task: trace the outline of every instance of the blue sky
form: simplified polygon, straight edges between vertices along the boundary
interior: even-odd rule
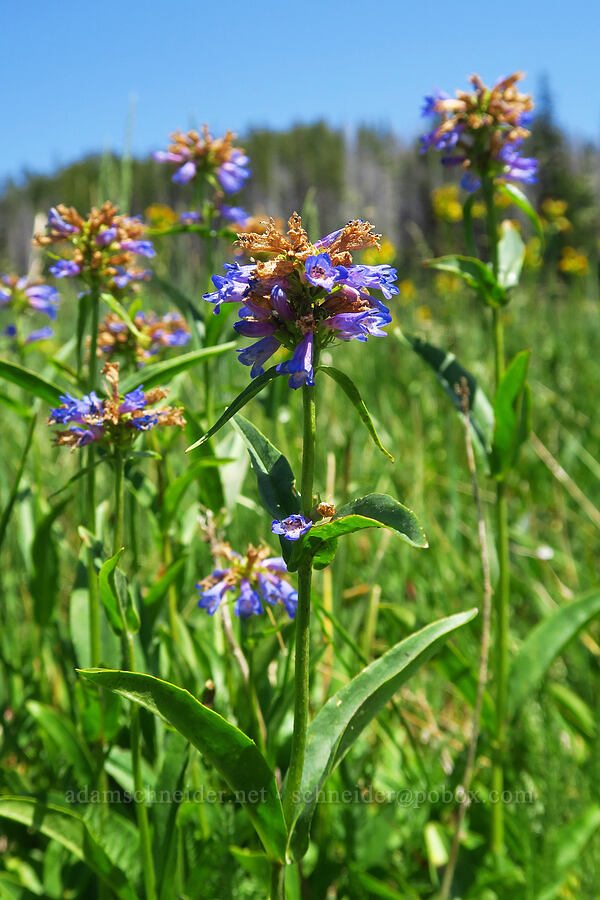
[[[4,0],[0,24],[3,36],[1,60],[5,133],[0,141],[0,179],[20,176],[24,169],[47,172],[88,152],[123,148],[130,98],[136,102],[132,149],[138,156],[165,145],[169,130],[207,121],[215,134],[230,127],[239,133],[251,126],[281,127],[324,118],[335,126],[349,127],[362,123],[390,127],[408,139],[420,131],[419,109],[423,95],[436,86],[451,91],[466,84],[467,75],[477,70],[488,83],[519,68],[527,72],[526,89],[536,92],[542,73],[549,75],[557,119],[572,135],[597,140],[600,134],[599,55],[600,6],[596,0],[531,0],[453,4],[439,0],[413,0],[273,2],[166,0],[104,0],[100,3],[36,0]]]

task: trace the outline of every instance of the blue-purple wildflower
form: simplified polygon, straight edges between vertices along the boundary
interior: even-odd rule
[[[226,194],[234,193],[240,190],[250,176],[249,160],[244,151],[233,146],[234,134],[228,131],[223,138],[214,139],[210,134],[205,124],[201,134],[195,130],[184,133],[177,131],[171,134],[171,143],[166,151],[157,151],[153,153],[154,159],[161,163],[169,163],[178,166],[171,179],[176,183],[186,184],[199,175],[216,179],[222,191]]]
[[[471,191],[479,189],[483,178],[493,178],[499,181],[514,181],[531,183],[536,180],[537,160],[520,156],[520,146],[529,133],[526,126],[530,123],[533,105],[531,97],[518,91],[515,84],[524,76],[518,72],[498,81],[491,89],[486,87],[477,75],[471,76],[474,91],[457,91],[454,99],[440,92],[426,97],[422,111],[423,115],[439,117],[436,126],[421,138],[422,153],[431,147],[443,153],[441,161],[446,166],[460,166],[465,170],[461,182],[464,189]]]
[[[214,549],[215,556],[226,560],[228,567],[216,567],[211,574],[196,584],[199,595],[198,606],[203,609],[210,615],[214,615],[222,602],[228,598],[234,601],[234,612],[236,616],[246,619],[254,615],[260,615],[266,606],[274,606],[281,603],[290,617],[295,618],[298,598],[297,592],[287,580],[287,568],[283,559],[279,557],[270,557],[270,551],[265,547],[256,548],[250,545],[244,556],[237,553],[227,544],[219,544]]]
[[[135,262],[135,256],[150,257],[156,255],[151,242],[144,239],[145,227],[139,218],[119,215],[117,207],[107,202],[99,209],[93,208],[85,220],[75,209],[60,205],[49,210],[46,234],[35,234],[34,243],[38,246],[64,243],[70,245],[69,256],[53,261],[49,271],[57,278],[81,277],[88,285],[93,282],[110,291],[124,290],[131,285],[150,277],[151,271],[140,269]]]
[[[298,215],[294,214],[288,222],[288,234],[281,234],[272,219],[264,234],[242,233],[238,235],[239,243],[248,256],[274,255],[269,261],[243,265],[227,263],[224,275],[213,275],[214,290],[204,295],[218,313],[223,303],[240,303],[239,320],[234,326],[237,332],[248,337],[261,338],[258,342],[239,352],[239,361],[252,367],[251,377],[262,374],[264,364],[281,346],[292,351],[292,357],[276,366],[278,373],[289,375],[288,382],[293,389],[314,384],[315,359],[322,348],[337,339],[365,341],[369,336],[386,336],[384,329],[391,321],[389,309],[372,291],[380,291],[387,301],[397,293],[395,269],[388,265],[362,265],[353,263],[352,252],[378,245],[378,236],[373,234],[370,223],[355,220],[314,243],[310,242]]]
[[[39,313],[46,316],[52,320],[56,319],[59,300],[59,296],[55,287],[46,284],[40,280],[29,281],[26,277],[5,274],[0,276],[0,310],[7,311],[12,315],[16,316],[19,323],[25,319],[29,319],[32,313]],[[50,338],[54,334],[51,326],[45,325],[34,329],[22,338],[26,345]],[[18,339],[20,328],[15,323],[11,323],[2,330],[2,336],[13,339]]]
[[[294,514],[282,520],[273,520],[271,529],[272,533],[282,537],[289,541],[297,541],[313,527],[313,521],[304,517],[299,514]]]
[[[101,371],[106,379],[106,397],[102,399],[93,391],[79,399],[67,393],[59,397],[62,405],[50,410],[48,424],[66,426],[66,430],[56,432],[55,444],[69,446],[72,450],[92,443],[129,448],[137,432],[146,431],[156,426],[183,426],[185,422],[180,408],[168,407],[150,408],[164,398],[168,392],[160,388],[155,388],[145,392],[142,385],[123,395],[119,395],[119,363],[108,362]]]

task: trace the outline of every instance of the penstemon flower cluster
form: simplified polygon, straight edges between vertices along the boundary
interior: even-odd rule
[[[94,391],[78,399],[67,393],[60,396],[61,406],[51,409],[48,425],[69,425],[67,429],[56,433],[55,444],[68,446],[73,450],[93,443],[123,449],[128,449],[140,432],[148,431],[157,426],[185,426],[181,408],[171,407],[155,407],[156,403],[164,399],[168,392],[161,388],[154,388],[144,393],[143,384],[122,396],[119,392],[119,364],[108,362],[101,371],[106,380],[106,398],[100,399]]]
[[[228,592],[237,592],[233,612],[242,619],[263,613],[263,604],[275,605],[281,603],[291,618],[295,617],[297,608],[298,594],[286,578],[288,570],[282,557],[272,557],[269,548],[262,546],[257,548],[250,544],[243,556],[236,552],[226,542],[215,546],[213,553],[217,557],[222,557],[230,564],[226,567],[215,568],[211,574],[196,584],[199,595],[198,606],[213,615],[224,600]]]
[[[166,349],[185,346],[190,340],[191,336],[188,325],[181,315],[173,312],[160,316],[152,312],[139,311],[133,317],[133,323],[137,331],[136,335],[117,314],[110,312],[99,325],[97,345],[97,356],[111,360],[116,356],[120,356],[139,365],[162,354]]]
[[[56,288],[47,284],[41,279],[31,279],[14,275],[2,274],[0,278],[0,310],[9,311],[19,321],[22,316],[32,312],[44,314],[52,321],[56,318],[59,301],[59,296]],[[53,333],[51,326],[44,326],[30,331],[25,338],[24,343],[29,344],[51,337]],[[1,333],[5,338],[17,339],[19,332],[18,325],[13,322],[6,326]]]
[[[34,245],[39,246],[68,243],[72,249],[72,254],[67,258],[59,258],[50,267],[50,272],[58,278],[79,276],[89,284],[92,280],[114,293],[125,291],[131,284],[148,279],[151,275],[150,270],[140,268],[135,261],[136,256],[150,258],[156,255],[152,243],[145,239],[145,226],[139,218],[120,215],[116,206],[108,202],[99,209],[93,207],[86,220],[74,209],[61,204],[49,212],[46,234],[35,234]]]
[[[154,151],[153,158],[160,163],[174,163],[178,167],[172,177],[173,181],[180,184],[186,184],[198,176],[204,176],[216,181],[225,195],[238,192],[250,176],[249,159],[243,150],[233,146],[235,135],[229,130],[223,138],[214,139],[210,134],[205,123],[201,134],[194,129],[184,133],[178,130],[171,134],[171,143],[166,151]]]
[[[354,265],[352,252],[380,245],[370,223],[355,220],[314,243],[310,241],[297,213],[289,219],[287,234],[282,233],[271,219],[264,234],[238,233],[238,244],[247,255],[266,255],[274,258],[247,264],[225,264],[225,276],[212,276],[215,290],[204,295],[218,313],[223,303],[242,303],[234,329],[243,336],[260,338],[253,345],[239,352],[240,362],[251,367],[251,377],[262,374],[264,364],[281,346],[293,351],[293,358],[277,365],[277,372],[289,375],[288,385],[293,389],[314,384],[314,360],[320,349],[336,341],[367,340],[368,336],[387,336],[383,328],[391,322],[389,308],[370,292],[378,289],[387,300],[399,292],[394,283],[398,273],[390,265]]]
[[[470,78],[474,91],[457,90],[455,99],[440,91],[426,97],[422,110],[422,115],[438,117],[437,126],[421,137],[421,149],[424,153],[430,148],[443,152],[442,163],[447,166],[461,166],[464,171],[461,186],[471,192],[480,188],[482,177],[491,176],[500,182],[507,181],[530,183],[537,181],[537,163],[535,159],[521,156],[521,145],[530,133],[526,126],[531,122],[532,96],[518,92],[516,85],[524,76],[520,71],[496,82],[492,88],[487,88],[476,73]]]

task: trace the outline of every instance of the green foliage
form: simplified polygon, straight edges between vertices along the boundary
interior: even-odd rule
[[[242,732],[182,689],[152,676],[128,672],[94,669],[81,670],[81,674],[97,685],[116,692],[163,718],[188,741],[195,746],[220,773],[248,813],[267,852],[272,859],[283,861],[286,835],[282,809],[273,773],[253,742]]]
[[[526,382],[530,351],[523,351],[518,354],[507,368],[497,389],[494,401],[494,419],[495,423],[492,449],[490,458],[492,474],[500,481],[515,467],[521,447],[526,440],[531,429],[531,392]]]
[[[394,458],[385,448],[381,442],[367,408],[359,393],[352,379],[339,370],[333,367],[320,365],[318,370],[322,371],[335,381],[342,389],[357,411],[361,420],[364,424],[376,447],[380,450],[393,462]]]
[[[73,812],[53,805],[45,805],[29,798],[22,797],[2,797],[0,801],[0,817],[23,824],[58,842],[77,858],[84,862],[120,900],[137,900],[137,894],[123,871],[113,864],[108,853],[103,848],[97,835],[93,833],[80,816]]]
[[[248,450],[262,500],[268,512],[272,517],[280,520],[300,511],[300,497],[295,486],[295,478],[288,460],[251,422],[238,414],[232,421],[239,432]]]
[[[477,611],[472,610],[433,623],[390,649],[330,698],[315,717],[309,728],[308,748],[301,788],[301,800],[297,809],[291,836],[292,847],[299,858],[306,850],[310,825],[318,797],[318,792],[369,723],[416,670],[427,661],[449,634],[472,619]]]
[[[505,286],[498,282],[487,264],[476,258],[457,255],[450,255],[428,260],[423,264],[428,267],[455,275],[464,281],[479,297],[486,305],[497,308],[505,305],[508,301]]]
[[[433,370],[440,384],[458,411],[463,413],[467,401],[469,420],[473,435],[478,442],[482,454],[485,459],[491,451],[494,422],[494,414],[492,406],[474,376],[458,362],[453,354],[431,344],[416,336],[402,332],[402,337],[409,345]],[[462,391],[463,383],[467,385],[468,395],[464,397]]]
[[[520,648],[511,665],[508,694],[511,712],[514,716],[521,708],[527,697],[537,690],[551,665],[577,633],[594,617],[600,612],[600,590],[595,589],[569,604],[561,607],[540,622],[530,632]]]

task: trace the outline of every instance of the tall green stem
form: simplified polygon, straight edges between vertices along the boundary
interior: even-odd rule
[[[132,703],[130,732],[132,767],[134,786],[134,797],[140,841],[145,892],[146,900],[157,900],[156,885],[152,847],[147,810],[144,800],[144,785],[142,771],[142,761],[139,710],[138,706]],[[114,456],[115,488],[115,509],[113,553],[118,552],[123,545],[124,494],[124,459],[120,450],[115,450]],[[133,635],[129,628],[126,614],[119,592],[115,586],[115,592],[118,599],[123,629],[124,649],[127,668],[132,672],[136,671],[135,649]]]
[[[88,587],[90,660],[92,667],[99,667],[101,659],[100,603],[98,592],[97,574],[94,563],[94,550],[91,546],[88,553]],[[91,325],[87,384],[88,392],[96,389],[97,367],[96,354],[99,317],[99,286],[94,283],[90,292],[91,314]],[[88,468],[86,479],[87,483],[86,498],[86,521],[88,530],[95,535],[96,498],[95,493],[95,453],[93,445],[88,448],[86,461]]]
[[[509,550],[508,531],[508,514],[505,482],[498,480],[496,488],[496,536],[499,573],[499,580],[495,598],[496,630],[494,643],[496,695],[495,745],[493,754],[492,787],[496,798],[492,808],[492,849],[497,858],[504,854],[504,810],[501,798],[504,787],[504,771],[503,767],[506,735],[506,706],[508,667],[508,644],[510,597]],[[492,179],[484,179],[483,190],[486,206],[489,252],[494,276],[498,278],[498,242],[496,210],[494,203],[494,188]],[[504,333],[501,309],[493,308],[493,333],[496,391],[504,374],[505,368]]]
[[[312,571],[312,562],[308,560],[300,565],[298,571],[298,605],[296,617],[295,658],[295,678],[294,721],[290,759],[283,802],[284,818],[289,829],[292,824],[301,786],[307,739],[309,715],[310,608]],[[303,451],[301,482],[302,514],[309,519],[313,505],[313,489],[315,458],[316,426],[316,403],[315,386],[303,385]],[[272,871],[271,899],[284,897],[285,869],[275,864]],[[315,370],[318,364],[316,357],[313,361]]]

